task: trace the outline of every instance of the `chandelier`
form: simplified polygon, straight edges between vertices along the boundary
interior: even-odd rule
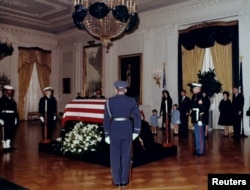
[[[134,0],[103,0],[99,1],[95,0],[74,0],[74,11],[72,15],[74,23],[78,29],[84,30],[88,32],[91,36],[101,41],[102,45],[108,50],[112,44],[111,40],[117,39],[126,33],[130,33],[134,31],[138,26],[139,22],[139,18],[136,12],[136,5]]]
[[[14,49],[13,48],[12,44],[7,42],[9,41],[6,39],[6,42],[1,42],[0,40],[0,59],[1,61],[4,57],[12,55]]]

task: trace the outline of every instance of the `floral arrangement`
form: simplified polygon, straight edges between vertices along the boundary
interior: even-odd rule
[[[198,82],[202,84],[202,86],[201,90],[206,92],[209,98],[213,97],[214,95],[215,94],[220,93],[222,89],[222,84],[217,80],[215,70],[210,68],[209,67],[209,71],[206,71],[202,72],[200,70],[197,74],[198,78]],[[190,88],[191,93],[192,91],[192,83],[189,83],[188,85]]]
[[[101,142],[102,138],[102,131],[100,131],[98,126],[99,125],[80,122],[74,125],[72,129],[65,134],[64,138],[58,138],[57,141],[59,141],[61,146],[61,151],[64,155],[68,153],[74,155],[80,155],[80,156],[84,154],[84,152],[91,151],[95,151],[99,142]]]

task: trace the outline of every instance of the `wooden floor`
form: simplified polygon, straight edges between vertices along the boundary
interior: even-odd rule
[[[124,189],[131,190],[207,190],[207,179],[209,173],[250,173],[250,137],[239,141],[234,141],[233,139],[222,137],[223,130],[213,130],[209,132],[209,136],[206,143],[207,147],[207,155],[200,157],[195,157],[192,155],[193,149],[193,131],[190,129],[188,138],[172,137],[171,139],[173,144],[177,145],[178,149],[177,157],[175,156],[141,166],[133,169],[130,184]],[[118,187],[113,186],[111,182],[112,180],[109,168],[102,166],[88,163],[45,153],[38,151],[38,144],[40,140],[41,133],[38,119],[31,121],[21,121],[15,141],[16,152],[6,154],[0,153],[1,164],[0,167],[0,176],[3,178],[32,190],[100,190],[118,189]],[[54,137],[55,138],[59,136],[60,126],[59,122]],[[162,142],[162,135],[161,131],[156,138],[157,141]]]

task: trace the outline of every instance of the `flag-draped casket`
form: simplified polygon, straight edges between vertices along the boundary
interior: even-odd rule
[[[78,121],[95,123],[99,123],[99,124],[103,123],[104,115],[104,111],[106,100],[104,99],[74,99],[76,100],[71,100],[65,107],[65,108],[62,120],[62,126],[64,126],[65,125],[67,121]]]

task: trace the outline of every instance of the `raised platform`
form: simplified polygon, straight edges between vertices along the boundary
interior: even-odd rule
[[[175,146],[163,147],[163,145],[158,143],[155,143],[153,137],[151,133],[150,128],[147,122],[143,122],[140,137],[143,141],[144,146],[143,148],[138,138],[133,142],[133,146],[132,165],[134,167],[136,167],[152,162],[169,157],[177,155],[177,147]],[[103,139],[100,143],[97,148],[97,151],[91,152],[86,152],[83,156],[79,157],[69,154],[64,155],[59,151],[58,150],[57,145],[58,147],[58,142],[54,141],[48,144],[39,144],[39,151],[41,151],[61,155],[59,156],[64,156],[79,160],[85,161],[91,163],[105,166],[109,167],[110,165],[109,146]]]

